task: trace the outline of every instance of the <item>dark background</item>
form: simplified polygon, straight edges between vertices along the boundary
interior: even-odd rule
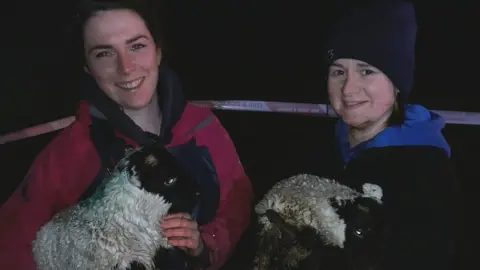
[[[320,66],[320,56],[324,34],[340,11],[332,1],[261,1],[257,0],[203,1],[174,0],[169,2],[171,16],[169,36],[171,46],[170,65],[180,74],[188,99],[242,99],[318,103],[326,103],[323,76]],[[17,1],[2,17],[2,76],[6,83],[3,87],[0,100],[0,135],[5,133],[74,114],[76,102],[73,88],[76,84],[73,64],[69,59],[70,52],[63,39],[66,13],[72,2],[66,1],[62,4],[51,2],[26,3]],[[416,5],[419,28],[417,47],[417,64],[416,79],[411,101],[439,110],[480,111],[473,89],[477,88],[474,39],[478,37],[478,20],[473,8],[460,1],[419,1]],[[252,180],[257,195],[261,195],[273,182],[293,173],[295,155],[301,155],[302,149],[316,147],[320,153],[333,134],[333,121],[329,119],[268,113],[230,112],[218,112],[217,114],[231,134],[243,163]],[[453,149],[453,158],[459,174],[465,202],[464,212],[466,218],[459,269],[467,269],[466,265],[473,260],[476,238],[478,212],[476,198],[480,177],[477,154],[480,150],[480,128],[475,126],[448,125],[445,134]],[[0,164],[2,171],[0,195],[0,204],[6,199],[22,178],[34,157],[57,133],[40,136],[0,146]]]

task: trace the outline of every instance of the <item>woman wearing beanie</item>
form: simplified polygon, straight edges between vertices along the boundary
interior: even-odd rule
[[[450,168],[450,148],[441,132],[445,124],[441,116],[419,105],[407,105],[406,102],[413,83],[414,67],[414,54],[417,26],[413,6],[409,3],[398,1],[378,1],[366,7],[356,8],[345,15],[333,30],[328,40],[326,55],[328,71],[327,75],[329,102],[339,117],[335,132],[342,159],[340,169],[336,176],[339,181],[360,191],[365,183],[377,184],[383,191],[383,200],[392,226],[391,235],[387,243],[381,269],[452,269],[454,236],[456,221],[455,178]]]

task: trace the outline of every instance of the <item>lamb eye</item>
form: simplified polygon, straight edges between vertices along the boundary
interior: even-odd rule
[[[355,237],[356,236],[362,238],[363,238],[363,230],[357,228],[357,229],[354,230]]]
[[[360,238],[364,238],[366,236],[364,235],[368,233],[372,230],[368,227],[366,228],[357,228],[354,230],[353,231],[354,235]]]
[[[177,180],[177,178],[170,178],[164,182],[165,186],[169,187],[170,186],[174,184]]]

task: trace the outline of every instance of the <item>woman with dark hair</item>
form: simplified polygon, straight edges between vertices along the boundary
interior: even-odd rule
[[[455,218],[456,206],[455,179],[451,170],[450,148],[442,133],[445,123],[441,116],[417,104],[406,104],[413,82],[415,60],[414,55],[417,26],[413,4],[397,0],[380,1],[369,1],[368,5],[352,8],[340,19],[328,38],[326,55],[328,94],[331,106],[339,116],[335,132],[341,158],[336,176],[339,181],[360,191],[365,183],[375,184],[381,187],[383,194],[383,203],[390,217],[391,229],[381,269],[447,269],[451,268],[453,246],[455,235]]]
[[[31,243],[40,227],[56,213],[90,195],[104,176],[106,170],[111,169],[124,155],[127,149],[150,144],[157,144],[165,147],[174,155],[181,166],[195,176],[201,188],[199,203],[193,212],[168,216],[162,222],[164,233],[171,245],[183,249],[193,259],[188,261],[196,268],[218,269],[223,265],[249,223],[252,197],[252,188],[228,134],[214,114],[208,109],[197,107],[186,103],[183,97],[180,82],[162,59],[163,33],[162,24],[155,19],[161,16],[152,4],[156,1],[82,0],[78,8],[73,31],[81,42],[76,43],[83,57],[85,73],[90,74],[80,90],[83,97],[77,113],[75,122],[64,130],[37,156],[24,180],[14,193],[0,208],[0,264],[2,269],[35,269],[31,249]],[[183,269],[186,263],[178,258],[172,258],[167,269]]]

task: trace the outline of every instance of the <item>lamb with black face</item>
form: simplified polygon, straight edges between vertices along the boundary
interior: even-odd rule
[[[195,179],[185,170],[179,166],[175,159],[165,148],[158,146],[150,146],[147,148],[141,148],[131,154],[126,165],[129,171],[138,178],[138,183],[135,183],[138,187],[150,193],[161,195],[167,202],[172,203],[168,212],[169,214],[185,212],[190,214],[198,201],[199,189]]]
[[[372,270],[376,269],[381,262],[380,259],[386,247],[386,241],[389,237],[390,227],[384,206],[374,199],[366,197],[359,197],[352,202],[348,202],[342,206],[336,205],[335,201],[331,201],[332,205],[336,206],[338,215],[346,221],[345,237],[345,244],[344,249],[346,253],[348,265],[347,268],[352,270],[359,269],[365,269]]]

